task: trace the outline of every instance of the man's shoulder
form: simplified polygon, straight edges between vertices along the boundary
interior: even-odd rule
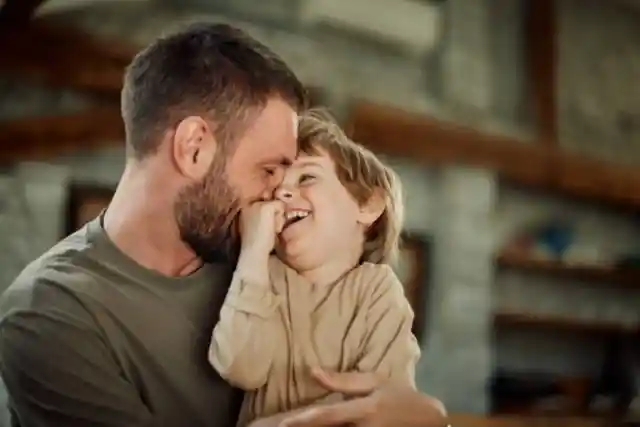
[[[13,310],[30,310],[37,311],[48,307],[55,309],[59,299],[66,299],[84,293],[96,283],[97,272],[100,268],[99,264],[92,256],[92,248],[86,237],[86,230],[82,229],[59,242],[38,258],[27,265],[0,297],[0,317],[4,317]]]

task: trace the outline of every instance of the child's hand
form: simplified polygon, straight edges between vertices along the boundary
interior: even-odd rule
[[[251,254],[262,258],[267,259],[274,247],[277,235],[281,232],[284,224],[284,206],[282,202],[277,200],[267,201],[256,202],[241,211],[241,218],[240,222],[241,226],[242,252]]]

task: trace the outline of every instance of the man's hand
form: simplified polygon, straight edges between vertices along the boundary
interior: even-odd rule
[[[314,370],[313,375],[324,387],[331,391],[341,393],[353,399],[333,404],[313,407],[286,418],[278,425],[282,427],[310,427],[350,425],[364,427],[443,427],[447,425],[445,408],[438,400],[420,393],[409,387],[389,384],[379,379],[375,374],[363,373],[330,373],[319,370]]]

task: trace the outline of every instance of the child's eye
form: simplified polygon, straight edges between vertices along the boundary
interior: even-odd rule
[[[299,178],[299,183],[306,183],[315,179],[315,176],[310,174],[302,174]]]

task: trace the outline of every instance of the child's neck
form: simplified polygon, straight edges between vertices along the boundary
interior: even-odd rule
[[[358,251],[351,254],[336,256],[331,260],[316,268],[303,271],[299,271],[299,274],[308,281],[318,286],[324,286],[329,285],[335,282],[359,264],[361,255]]]

